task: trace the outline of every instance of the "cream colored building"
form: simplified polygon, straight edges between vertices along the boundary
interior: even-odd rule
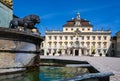
[[[112,31],[106,30],[93,30],[93,25],[90,24],[88,20],[84,19],[83,20],[80,16],[80,12],[79,14],[78,12],[76,18],[72,18],[71,20],[67,21],[67,23],[63,25],[63,31],[55,31],[51,30],[53,31],[48,30],[46,31],[45,40],[43,43],[44,55],[59,55],[58,52],[61,51],[61,55],[70,55],[77,56],[88,55],[101,56],[99,55],[104,56],[106,56],[108,50],[111,43],[110,41],[111,35],[110,36],[111,32]],[[93,52],[94,50],[94,54]]]

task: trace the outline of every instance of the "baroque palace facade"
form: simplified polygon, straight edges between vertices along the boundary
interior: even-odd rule
[[[102,56],[106,56],[111,43],[110,38],[111,40],[111,31],[109,30],[93,30],[93,25],[90,24],[88,20],[84,19],[83,20],[80,16],[80,12],[79,14],[78,12],[76,18],[72,18],[71,20],[67,21],[67,23],[63,25],[63,31],[57,31],[46,30],[45,41],[44,40],[42,48],[44,49],[44,55],[69,55],[78,56],[87,55]]]

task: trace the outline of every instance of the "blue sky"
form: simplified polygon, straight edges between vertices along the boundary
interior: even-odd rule
[[[30,14],[35,14],[40,16],[41,22],[39,25],[36,25],[37,28],[39,28],[39,30],[41,33],[41,35],[45,35],[46,28],[52,30],[62,30],[62,26],[66,23],[66,21],[70,20],[72,17],[76,17],[76,13],[79,12],[80,12],[81,18],[89,20],[91,24],[92,24],[94,29],[100,29],[104,28],[106,30],[111,28],[112,34],[110,35],[115,35],[116,33],[116,32],[120,31],[120,0],[13,0],[13,13],[18,16],[22,18],[23,17]]]

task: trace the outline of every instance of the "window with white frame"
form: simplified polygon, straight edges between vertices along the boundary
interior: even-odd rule
[[[54,39],[57,40],[57,36],[54,36]]]
[[[81,45],[84,46],[84,42],[81,42]]]
[[[73,36],[69,37],[72,39],[70,40],[73,40]]]
[[[57,42],[54,42],[54,46],[56,49],[57,45]]]
[[[94,39],[92,40],[95,40],[95,36],[91,37]]]
[[[60,40],[62,40],[62,36],[60,36]]]
[[[103,42],[103,47],[106,48],[107,48],[107,42]]]
[[[98,40],[101,40],[101,36],[98,36]]]
[[[101,48],[101,42],[98,42],[98,48]]]
[[[87,40],[90,40],[90,36],[87,36]]]
[[[59,42],[60,47],[62,47],[62,42]]]
[[[86,42],[88,49],[90,46],[90,42]]]
[[[50,48],[52,43],[52,42],[48,42],[49,46]]]
[[[84,36],[82,36],[82,40],[84,40]]]
[[[107,36],[104,36],[104,40],[108,39],[107,38]]]
[[[50,36],[48,36],[49,40],[51,40],[53,38]]]
[[[67,38],[69,37],[65,36],[65,40],[69,39]]]

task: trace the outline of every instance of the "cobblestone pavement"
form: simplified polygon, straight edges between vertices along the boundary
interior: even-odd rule
[[[43,58],[56,59],[70,60],[85,61],[86,61],[99,71],[102,72],[112,72],[114,75],[110,77],[110,81],[120,81],[120,58],[110,57],[95,57],[81,56],[40,56],[40,58]]]

